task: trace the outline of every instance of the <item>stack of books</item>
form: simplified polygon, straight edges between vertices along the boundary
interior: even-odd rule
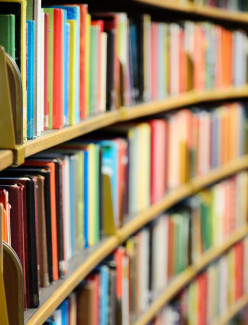
[[[248,172],[242,172],[229,179],[221,182],[175,206],[169,211],[161,215],[130,238],[92,272],[58,309],[51,317],[51,321],[65,317],[63,313],[72,317],[69,311],[73,310],[73,317],[78,320],[77,324],[95,324],[94,319],[104,319],[103,324],[121,319],[123,324],[133,324],[148,309],[150,304],[176,279],[177,275],[184,271],[190,265],[197,262],[209,248],[220,246],[226,238],[232,234],[235,230],[243,228],[246,222],[248,203],[246,198],[241,204],[239,194],[244,192],[244,197],[247,198]],[[246,274],[248,265],[245,261],[248,253],[248,239],[246,238],[221,257],[219,261],[208,266],[206,271],[199,275],[180,296],[181,309],[184,317],[191,312],[193,317],[209,317],[210,322],[216,317],[223,313],[244,294],[248,284]],[[202,309],[192,309],[196,301],[203,301],[205,314],[198,315]],[[206,295],[207,290],[215,290],[216,294],[210,295],[208,299]],[[166,307],[162,317],[167,317],[168,307]],[[229,283],[230,289],[225,284]],[[227,229],[230,225],[233,229]],[[183,303],[187,304],[185,309]]]

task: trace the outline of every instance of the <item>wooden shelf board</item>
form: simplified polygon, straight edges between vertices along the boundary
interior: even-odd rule
[[[195,178],[191,182],[194,189],[194,192],[196,192],[215,182],[227,177],[235,173],[244,169],[248,168],[248,155],[245,156],[240,158],[239,158],[233,162],[227,163],[221,167],[208,173],[207,175]]]
[[[79,136],[115,123],[120,121],[120,114],[119,110],[114,110],[116,111],[107,112],[103,114],[97,116],[93,116],[82,121],[78,124],[73,126],[65,127],[59,130],[52,130],[44,131],[41,137],[36,139],[27,141],[24,145],[25,157],[27,157],[43,150],[47,149],[64,142],[72,139]]]
[[[133,0],[133,1],[148,5],[150,5],[161,8],[175,11],[180,12],[203,16],[207,18],[213,19],[217,19],[234,22],[241,23],[248,23],[248,14],[244,12],[240,11],[229,11],[224,9],[216,8],[208,6],[203,6],[197,5],[190,3],[182,3],[174,1],[166,0],[168,1],[162,0]]]
[[[226,314],[217,319],[214,323],[214,325],[224,325],[234,317],[240,310],[247,305],[248,305],[248,293],[247,293],[241,297],[234,305],[229,308]]]
[[[0,170],[2,170],[12,165],[14,161],[13,152],[14,151],[8,150],[0,150]]]
[[[148,309],[147,312],[142,315],[134,325],[144,325],[151,321],[166,303],[170,302],[171,299],[182,289],[202,270],[206,267],[209,263],[217,258],[227,250],[240,240],[244,238],[248,233],[248,227],[238,230],[232,235],[230,235],[229,239],[223,244],[218,247],[215,247],[206,252],[198,262],[191,266],[190,266],[173,280],[168,286],[161,294],[151,305]],[[223,322],[219,324],[224,324]],[[238,308],[235,309],[239,310]]]
[[[154,114],[185,107],[189,105],[194,105],[205,102],[211,102],[219,100],[228,100],[238,98],[243,98],[248,97],[248,86],[239,88],[229,87],[216,90],[196,91],[191,91],[175,96],[170,97],[160,100],[152,101],[135,105],[135,106],[128,108],[123,107],[120,111],[121,115],[121,121],[126,121]]]
[[[118,240],[116,236],[112,236],[102,241],[96,245],[94,247],[84,251],[83,253],[77,256],[73,257],[69,264],[69,268],[68,273],[64,278],[59,280],[55,282],[47,288],[42,288],[40,298],[40,307],[36,309],[28,309],[24,314],[24,320],[25,324],[30,325],[42,325],[51,314],[59,305],[73,290],[103,259],[107,256],[116,248],[118,244]]]
[[[150,221],[166,210],[171,207],[176,203],[188,196],[192,195],[202,189],[211,184],[231,175],[248,167],[248,155],[245,156],[227,164],[215,170],[211,171],[205,176],[197,177],[185,184],[165,195],[165,197],[158,202],[153,204],[144,211],[140,213],[133,217],[128,218],[127,222],[122,228],[117,231],[117,235],[120,239],[121,243],[122,242]]]
[[[125,121],[171,110],[190,105],[218,100],[223,100],[227,99],[248,97],[248,86],[240,88],[231,87],[223,89],[206,91],[200,92],[192,91],[172,97],[161,100],[152,101],[135,105],[131,107],[124,107],[118,110],[109,112],[96,116],[89,117],[75,126],[66,127],[59,130],[52,130],[44,131],[41,137],[36,139],[27,141],[24,145],[25,158],[36,153],[54,146],[74,138],[116,123]]]

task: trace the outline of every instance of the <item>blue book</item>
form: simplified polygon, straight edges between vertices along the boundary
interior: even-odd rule
[[[100,298],[100,315],[99,320],[100,320],[99,324],[102,325],[107,325],[108,323],[108,311],[109,297],[108,293],[109,281],[109,270],[107,266],[104,265],[100,267]]]
[[[70,179],[70,209],[71,227],[71,250],[73,256],[75,252],[75,214],[74,197],[75,193],[74,192],[74,157],[72,154],[70,157],[70,165],[69,169]]]
[[[62,302],[62,304],[57,308],[61,310],[62,316],[62,324],[60,325],[68,325],[69,323],[69,302],[67,299]]]
[[[118,185],[118,174],[119,176],[118,167],[118,146],[114,140],[113,141],[109,140],[104,140],[99,143],[102,148],[102,169],[103,173],[109,175],[111,180],[111,190],[113,206],[114,219],[116,223],[117,224],[118,224],[119,214],[119,206]]]
[[[138,101],[139,95],[138,75],[138,67],[137,40],[137,29],[136,25],[132,24],[130,26],[130,42],[131,56],[130,60],[132,63],[132,68],[133,84],[133,88],[135,100]]]
[[[29,139],[33,139],[35,134],[34,112],[34,82],[35,82],[34,78],[35,48],[35,22],[33,21],[27,21],[27,138]]]
[[[89,159],[89,155],[87,150],[85,150],[84,153],[84,232],[85,248],[87,248],[89,243],[89,231],[88,227],[89,227],[88,216],[89,208],[88,195],[88,191],[89,185],[88,187],[89,172],[89,168],[88,163]]]

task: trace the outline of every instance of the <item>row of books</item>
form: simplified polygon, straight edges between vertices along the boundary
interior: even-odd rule
[[[160,258],[162,248],[167,247],[166,240],[170,235],[166,235],[166,227],[162,226],[162,216],[154,229],[152,225],[140,231],[135,235],[128,239],[125,245],[120,247],[89,275],[80,285],[62,304],[52,315],[46,324],[60,324],[61,319],[64,324],[86,324],[90,325],[125,324],[134,324],[141,315],[146,312],[150,305],[167,286],[156,291],[155,285],[164,278],[166,267],[170,266],[170,262],[163,264]],[[175,303],[166,307],[161,315],[155,320],[153,324],[180,324],[171,321],[172,310],[175,314],[175,308],[186,324],[210,324],[219,316],[226,312],[229,307],[239,300],[248,288],[247,270],[248,238],[236,244],[218,260],[207,266],[206,270],[199,274],[190,285],[179,294]],[[179,238],[176,243],[182,261],[187,258],[187,252],[179,243]],[[162,234],[165,229],[164,238],[156,247],[158,223]],[[174,263],[173,256],[171,262]]]
[[[228,10],[229,11],[242,11],[247,12],[248,10],[248,4],[247,0],[204,0],[193,0],[194,3],[198,5],[202,5],[207,6],[219,8]]]
[[[29,139],[39,136],[44,129],[57,129],[67,125],[73,125],[86,116],[129,105],[145,100],[160,99],[170,95],[176,95],[191,89],[201,90],[229,86],[242,86],[246,84],[247,78],[246,58],[247,54],[247,36],[245,31],[240,29],[229,30],[209,22],[200,22],[184,21],[172,23],[153,22],[150,15],[129,16],[125,13],[95,13],[89,14],[87,5],[69,5],[41,8],[41,1],[29,2],[26,10],[26,0],[16,0],[9,3],[0,0],[0,25],[3,32],[0,36],[0,44],[4,46],[7,52],[14,57],[21,71],[23,84],[23,121],[15,121],[19,124],[24,122],[23,135]],[[24,27],[27,18],[26,31]]]
[[[112,234],[125,223],[127,217],[142,211],[161,198],[170,190],[186,182],[190,177],[181,178],[176,174],[186,170],[184,164],[191,154],[189,149],[191,128],[189,122],[194,113],[185,109],[174,114],[167,120],[163,118],[146,122],[120,125],[101,134],[100,133],[66,143],[29,159],[21,167],[7,169],[0,174],[0,183],[3,188],[0,192],[5,211],[3,232],[5,240],[13,245],[23,266],[26,284],[26,306],[36,306],[38,302],[39,281],[42,286],[46,286],[65,274],[68,262],[75,253],[95,244],[105,235]],[[231,232],[244,224],[246,205],[245,196],[241,198],[237,197],[239,192],[246,193],[247,177],[245,173],[210,191],[199,194],[198,203],[194,203],[194,227],[203,228],[201,244],[194,255],[225,239]],[[233,141],[236,147],[243,139],[245,133],[239,121],[233,129],[227,129],[227,140]],[[238,104],[221,108],[221,110],[234,112],[232,123],[235,123],[235,106],[239,114],[244,108]],[[177,122],[177,127],[172,128],[171,123],[177,115],[183,116]],[[188,121],[188,134],[183,129],[184,116]],[[199,144],[199,151],[202,147],[207,148],[204,136]],[[236,152],[233,158],[238,157],[244,153],[235,148]],[[171,176],[176,176],[179,182],[171,183]],[[40,280],[37,271],[38,260],[40,265]],[[173,162],[167,159],[176,152]],[[224,138],[215,137],[214,141],[221,142]],[[197,149],[194,154],[197,158],[201,154]],[[238,203],[237,207],[232,206],[234,201]],[[232,148],[230,144],[226,143],[226,148]],[[220,204],[223,197],[225,205]],[[237,141],[228,137],[236,137]],[[183,269],[180,265],[175,269]],[[108,228],[113,223],[113,229]],[[178,169],[171,170],[177,165]],[[183,144],[185,149],[181,151]]]
[[[152,324],[155,325],[164,324],[168,325],[177,324],[213,324],[218,318],[226,313],[248,290],[248,279],[247,275],[248,267],[247,259],[248,249],[248,237],[236,244],[227,252],[216,261],[211,264],[191,282],[189,286],[178,295],[171,304],[165,306],[160,314]]]

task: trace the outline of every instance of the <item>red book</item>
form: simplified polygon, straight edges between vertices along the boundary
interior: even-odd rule
[[[53,129],[58,129],[63,127],[64,123],[63,124],[64,114],[64,13],[62,9],[54,9],[54,42],[53,65]]]
[[[49,74],[49,67],[48,63],[49,59],[49,14],[47,13],[45,14],[44,29],[44,129],[47,130],[49,125],[49,105],[48,94],[48,90],[49,80],[48,82]]]
[[[166,168],[166,156],[167,158],[166,149],[166,141],[167,121],[160,119],[162,120],[156,119],[158,120],[153,120],[149,122],[151,129],[151,187],[150,191],[151,199],[151,204],[162,198],[165,193],[166,187],[165,188]]]
[[[26,166],[37,166],[48,167],[50,171],[50,189],[51,217],[52,239],[52,247],[53,269],[53,279],[54,281],[58,280],[58,251],[57,232],[57,225],[56,204],[56,188],[55,184],[56,180],[55,175],[55,166],[53,162],[49,162],[40,160],[34,161],[36,160],[28,160],[24,162]]]
[[[88,278],[89,281],[94,283],[94,294],[93,292],[94,298],[93,297],[94,301],[93,307],[94,309],[93,320],[93,325],[98,325],[99,315],[99,307],[100,309],[99,302],[99,289],[100,281],[99,274],[91,274]]]
[[[82,119],[86,117],[86,109],[85,104],[86,106],[85,99],[85,74],[86,54],[86,44],[85,40],[86,34],[86,16],[88,12],[88,6],[85,4],[78,4],[78,5],[80,9],[80,87],[79,85],[80,93],[79,97],[80,115],[80,119]]]
[[[204,325],[207,324],[207,276],[206,272],[197,277],[196,281],[198,285],[198,299],[199,303],[198,316],[198,324]]]
[[[120,248],[117,248],[114,254],[114,258],[116,263],[116,292],[117,298],[122,299],[123,287],[123,261],[125,253],[125,251],[123,247],[118,247]]]
[[[125,212],[123,208],[124,206],[125,200],[125,196],[126,176],[126,172],[127,172],[126,168],[127,162],[126,164],[127,158],[127,146],[126,142],[121,139],[116,139],[115,142],[117,143],[119,152],[118,161],[118,189],[119,209],[119,225],[121,226],[123,223],[124,214]]]
[[[234,250],[235,266],[235,301],[242,297],[243,293],[243,270],[244,262],[243,258],[244,254],[244,247],[243,242],[240,242],[234,246]]]
[[[158,89],[157,80],[158,79],[157,76],[158,72],[157,70],[158,52],[157,54],[158,48],[158,44],[157,46],[158,39],[157,34],[158,36],[158,24],[154,22],[152,22],[151,27],[151,52],[152,58],[151,62],[152,74],[152,99],[157,99],[157,87]]]

